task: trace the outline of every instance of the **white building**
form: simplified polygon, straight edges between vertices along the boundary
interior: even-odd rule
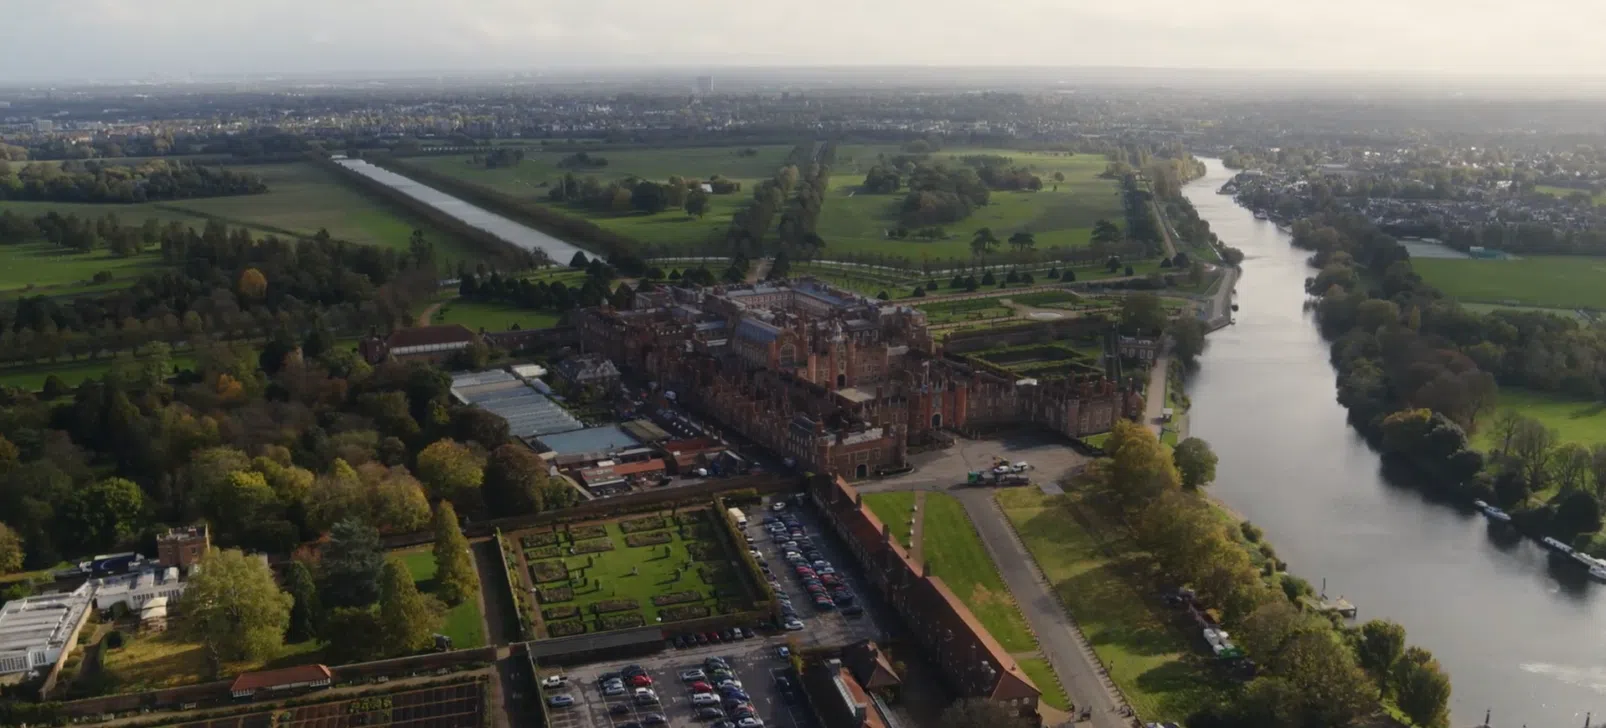
[[[166,598],[167,603],[176,603],[186,584],[180,580],[178,568],[172,567],[163,570],[148,570],[96,580],[96,588],[93,594],[94,606],[99,610],[109,610],[122,603],[130,613],[138,614],[148,602],[159,597]]]
[[[34,671],[47,671],[68,653],[74,644],[79,629],[87,619],[95,587],[93,583],[85,583],[72,592],[37,596],[11,601],[0,607],[0,675]]]

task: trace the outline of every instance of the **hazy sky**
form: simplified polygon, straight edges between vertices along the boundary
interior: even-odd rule
[[[802,2],[766,0],[104,0],[0,0],[0,77],[12,80],[84,77],[127,78],[151,74],[419,70],[537,70],[556,66],[887,65],[1063,65],[1495,72],[1523,74],[1606,73],[1606,45],[1596,37],[1606,20],[1606,0],[813,0]]]

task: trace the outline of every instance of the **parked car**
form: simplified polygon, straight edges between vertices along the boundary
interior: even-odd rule
[[[777,647],[777,656],[781,659],[789,659],[791,653],[788,646],[782,645]],[[785,680],[785,678],[779,678],[777,681],[778,683]]]
[[[857,616],[862,614],[864,610],[861,606],[854,604],[849,604],[840,610],[843,615],[850,616]]]
[[[720,699],[712,694],[708,693],[698,693],[691,696],[691,702],[693,706],[708,706],[720,704]]]
[[[665,724],[668,722],[666,717],[659,713],[651,713],[642,717],[642,723],[645,725],[660,725]]]
[[[543,680],[541,684],[543,688],[551,688],[560,687],[568,684],[568,677],[564,675],[553,675]]]
[[[621,668],[619,672],[621,676],[628,678],[637,675],[646,674],[646,669],[639,665],[631,664]]]
[[[755,717],[747,717],[738,721],[737,728],[763,728],[764,724],[763,721]]]
[[[804,623],[794,617],[787,620],[784,624],[784,628],[789,631],[800,631],[806,628],[805,627]]]
[[[610,684],[602,688],[602,695],[605,697],[621,697],[627,693],[626,688],[621,684]]]
[[[568,707],[573,705],[575,701],[571,695],[567,694],[552,695],[548,700],[548,704],[553,707]]]
[[[679,676],[682,681],[687,682],[699,681],[706,678],[706,673],[701,669],[694,668],[682,671]]]
[[[697,717],[701,720],[709,720],[722,719],[726,717],[724,712],[718,708],[709,706],[701,709],[697,712]]]
[[[705,659],[704,664],[704,668],[709,670],[720,669],[729,669],[729,665],[723,658],[716,656]]]
[[[713,687],[709,683],[702,681],[691,683],[690,688],[694,693],[707,693],[713,691]]]
[[[640,674],[633,676],[630,680],[631,687],[647,687],[653,684],[651,677],[645,674]]]
[[[628,704],[622,703],[615,703],[610,706],[609,710],[610,714],[619,715],[630,713],[632,709]],[[623,728],[623,726],[619,726],[619,728]]]

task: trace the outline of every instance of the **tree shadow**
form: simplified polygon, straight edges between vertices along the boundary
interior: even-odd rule
[[[1211,667],[1190,659],[1168,662],[1147,671],[1137,677],[1135,681],[1136,686],[1145,692],[1160,697],[1160,708],[1165,714],[1178,715],[1188,715],[1218,697],[1218,687],[1210,683]]]

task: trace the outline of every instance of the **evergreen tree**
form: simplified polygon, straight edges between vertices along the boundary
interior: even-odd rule
[[[586,269],[590,261],[581,251],[577,251],[571,259],[569,267],[576,269]]]
[[[456,605],[473,597],[480,587],[468,541],[460,529],[459,522],[451,502],[442,500],[436,507],[434,522],[435,538],[434,553],[437,569],[435,580],[435,594],[448,605]]]
[[[325,605],[331,607],[360,607],[373,604],[379,595],[379,577],[385,561],[378,531],[360,520],[348,518],[334,524],[330,531],[322,560],[323,580],[321,595]]]
[[[285,589],[294,599],[285,636],[286,640],[291,643],[301,643],[318,635],[317,621],[323,614],[315,583],[310,570],[305,563],[295,559],[285,573]]]

